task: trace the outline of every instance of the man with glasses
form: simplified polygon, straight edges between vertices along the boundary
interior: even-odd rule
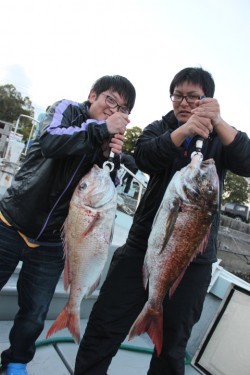
[[[134,156],[139,169],[151,176],[134,218],[126,243],[116,250],[106,279],[102,287],[97,301],[92,310],[85,333],[79,348],[76,360],[75,375],[105,375],[112,359],[146,302],[148,292],[143,288],[142,271],[144,258],[153,221],[166,189],[175,172],[190,163],[192,153],[196,150],[196,141],[199,136],[204,139],[202,151],[205,160],[211,158],[215,160],[221,188],[221,193],[227,169],[242,176],[250,176],[250,141],[247,135],[231,126],[221,118],[219,103],[213,98],[215,85],[211,74],[201,68],[186,68],[176,74],[170,85],[170,96],[174,108],[160,120],[153,122],[144,129],[137,142]],[[211,277],[212,263],[216,261],[216,247],[219,218],[219,212],[214,219],[206,250],[190,264],[172,298],[165,296],[163,310],[163,350],[158,358],[155,351],[151,360],[148,375],[183,375],[185,371],[185,352],[187,343],[194,325],[199,319]]]
[[[1,357],[2,368],[7,368],[7,375],[27,375],[26,365],[35,356],[35,342],[43,329],[44,323],[55,288],[64,266],[64,255],[61,237],[61,229],[68,213],[69,206],[72,195],[80,179],[96,164],[101,167],[108,158],[111,150],[117,159],[121,153],[126,127],[129,122],[129,115],[134,105],[136,93],[134,87],[129,80],[124,77],[116,75],[102,77],[95,82],[88,96],[88,100],[82,103],[78,103],[68,100],[63,100],[51,105],[40,125],[40,133],[31,146],[24,162],[14,178],[12,184],[0,202],[0,289],[4,286],[14,271],[19,261],[22,261],[17,287],[19,308],[9,337],[10,347],[2,352]]]

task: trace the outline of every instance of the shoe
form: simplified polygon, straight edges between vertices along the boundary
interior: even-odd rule
[[[28,365],[21,363],[10,363],[7,365],[6,374],[7,375],[28,375],[26,367]]]

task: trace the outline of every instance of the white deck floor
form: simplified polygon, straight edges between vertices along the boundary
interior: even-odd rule
[[[53,321],[46,321],[45,328],[38,341],[39,345],[33,361],[28,364],[28,375],[66,375],[73,374],[73,372],[78,345],[70,342],[72,339],[68,331],[64,330],[59,332],[49,340],[45,340],[45,336],[49,327],[50,327]],[[132,351],[120,349],[114,358],[108,371],[108,375],[146,375],[149,365],[151,354],[140,352],[140,348],[147,348],[152,349],[152,344],[147,335],[142,335],[141,337],[137,337],[130,342],[126,341],[123,343],[127,346],[135,347],[136,351]],[[0,352],[8,347],[8,335],[12,322],[8,321],[1,321],[0,324],[1,328],[0,341]],[[199,373],[191,366],[189,364],[186,368],[185,375],[196,375]],[[87,320],[81,320],[81,333],[83,333],[86,326]],[[47,341],[51,344],[46,345]]]

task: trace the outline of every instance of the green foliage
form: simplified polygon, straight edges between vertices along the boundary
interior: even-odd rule
[[[136,142],[139,136],[142,132],[142,129],[136,126],[126,130],[124,143],[123,148],[123,152],[128,153],[133,153],[133,150],[134,152]]]
[[[24,114],[33,117],[34,115],[34,109],[30,100],[28,97],[22,97],[21,93],[17,91],[13,84],[7,84],[0,87],[0,119],[7,122],[12,122],[16,121],[20,114]]]
[[[248,190],[249,192],[248,183],[246,179],[246,178],[236,175],[232,172],[228,171],[225,179],[224,190],[222,198],[222,204],[224,204],[227,202],[243,203],[243,204],[248,202]]]
[[[10,84],[0,86],[0,120],[12,123],[16,122],[16,121],[21,114],[29,116],[34,117],[34,108],[31,101],[28,97],[22,97],[21,93],[17,91],[14,85]],[[18,132],[24,135],[24,140],[27,140],[32,126],[32,121],[26,118],[22,118],[20,122],[20,129],[18,129]]]

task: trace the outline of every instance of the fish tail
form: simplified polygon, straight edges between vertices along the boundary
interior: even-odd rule
[[[147,302],[142,311],[132,326],[130,330],[128,340],[132,340],[135,336],[139,336],[143,333],[147,332],[147,333],[151,339],[155,346],[158,357],[161,352],[162,348],[163,334],[162,336],[163,328],[163,314],[162,309],[159,311],[152,309]]]
[[[47,338],[49,337],[58,331],[64,329],[64,328],[68,328],[68,329],[72,335],[76,343],[80,343],[80,323],[79,316],[77,312],[78,311],[69,311],[67,304],[60,313],[57,318],[48,331],[46,337]]]

